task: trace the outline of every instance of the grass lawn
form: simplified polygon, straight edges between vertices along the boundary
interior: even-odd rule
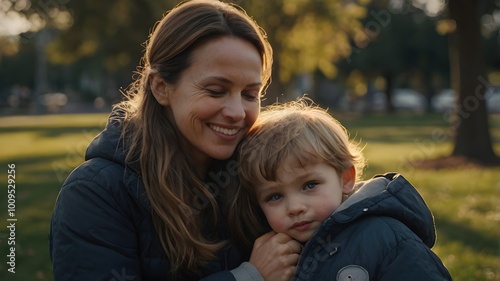
[[[441,115],[399,116],[371,116],[367,118],[357,118],[339,117],[354,138],[362,144],[369,165],[363,178],[390,171],[399,171],[417,187],[435,215],[438,238],[434,251],[439,255],[452,274],[454,281],[485,280],[500,280],[500,168],[448,169],[436,171],[418,169],[411,164],[419,159],[449,154],[452,148],[449,138],[449,127]],[[104,127],[107,116],[102,114],[83,115],[55,115],[4,117],[0,118],[0,178],[3,186],[0,199],[0,280],[52,280],[51,269],[47,243],[50,218],[59,189],[67,175],[82,162],[86,147],[95,135]],[[8,272],[7,256],[10,252],[7,242],[11,234],[8,228],[7,183],[8,164],[15,164],[16,203],[15,210],[16,274]],[[500,116],[492,116],[492,133],[496,151],[500,156]]]

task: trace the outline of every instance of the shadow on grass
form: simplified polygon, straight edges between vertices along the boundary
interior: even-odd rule
[[[438,239],[439,241],[454,242],[460,242],[466,247],[471,249],[476,252],[496,256],[500,256],[500,252],[499,237],[492,232],[474,230],[459,222],[452,221],[448,219],[444,219],[435,215],[436,227],[440,233]],[[494,245],[497,247],[492,247]]]
[[[439,143],[443,143],[451,140],[451,131],[448,127],[416,126],[408,126],[396,127],[388,125],[375,128],[371,127],[358,128],[352,127],[346,127],[353,138],[367,143],[376,142],[388,144],[409,143],[431,143],[435,144]]]
[[[386,127],[384,126],[400,127],[413,126],[420,127],[424,126],[445,127],[449,126],[448,117],[442,114],[412,114],[397,113],[393,114],[369,114],[355,118],[347,118],[343,116],[336,117],[347,127],[357,128],[360,127]]]
[[[83,126],[79,127],[73,126],[54,127],[48,126],[23,126],[21,127],[0,127],[0,133],[3,134],[15,133],[26,132],[32,132],[37,134],[41,137],[56,137],[68,134],[73,134],[78,133],[96,135],[104,129],[100,126]]]
[[[2,161],[0,161],[0,166],[5,167],[9,164],[16,164],[16,177],[18,181],[22,180],[26,183],[30,183],[34,180],[39,184],[44,184],[44,181],[56,181],[60,186],[69,174],[69,173],[84,161],[84,154],[62,153],[57,154],[43,155],[29,157],[17,158],[13,158]]]
[[[31,157],[27,157],[23,156],[22,158],[13,157],[2,161],[0,161],[0,165],[6,165],[9,163],[14,163],[20,166],[31,166],[41,164],[46,165],[51,163],[60,161],[65,159],[69,156],[67,155],[76,156],[71,153],[60,153],[56,154],[52,153],[47,155],[39,155]],[[85,155],[75,155],[83,161]]]

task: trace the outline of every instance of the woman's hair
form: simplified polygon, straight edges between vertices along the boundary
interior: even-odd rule
[[[247,233],[246,237],[241,242],[247,247],[251,246],[253,240],[270,228],[262,221],[263,213],[259,210],[253,187],[265,181],[277,181],[277,170],[291,161],[305,166],[310,164],[325,163],[333,167],[339,174],[354,166],[356,170],[357,180],[361,176],[365,163],[360,147],[350,139],[345,128],[325,110],[309,103],[303,98],[296,101],[267,107],[259,116],[257,120],[242,143],[240,149],[238,168],[241,183],[233,200],[233,212],[238,214],[240,222],[232,226],[234,233],[240,234]]]
[[[262,59],[262,79],[265,86],[269,85],[272,62],[272,50],[263,31],[242,9],[237,6],[212,0],[195,0],[182,3],[167,13],[156,25],[147,42],[145,52],[137,79],[126,90],[127,99],[116,106],[126,115],[122,134],[129,147],[126,158],[127,163],[140,162],[140,175],[144,183],[148,198],[151,204],[153,222],[174,273],[180,270],[186,270],[195,272],[215,258],[215,252],[223,247],[224,243],[220,241],[211,241],[213,237],[207,237],[201,232],[207,232],[202,225],[206,217],[214,223],[218,221],[218,207],[215,199],[203,182],[203,176],[192,170],[193,165],[181,145],[180,133],[174,124],[168,121],[164,108],[154,98],[150,84],[151,73],[158,73],[168,84],[175,84],[184,71],[192,65],[192,54],[202,43],[225,36],[237,37],[249,42],[256,48]],[[196,210],[196,206],[201,206],[200,201],[209,202],[205,210]]]

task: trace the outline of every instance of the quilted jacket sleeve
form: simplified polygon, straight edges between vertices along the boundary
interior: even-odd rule
[[[122,280],[147,281],[160,280],[164,281],[174,280],[168,273],[168,262],[150,264],[151,261],[144,261],[138,249],[145,244],[138,244],[144,239],[151,240],[138,234],[140,228],[145,227],[140,220],[149,214],[147,210],[138,210],[135,202],[125,190],[120,179],[123,174],[123,169],[118,165],[112,165],[108,162],[96,161],[92,160],[83,164],[70,175],[61,189],[52,216],[49,243],[50,256],[53,266],[54,281],[68,280],[77,281]],[[232,281],[259,280],[249,278],[250,274],[236,274],[229,271],[222,271],[203,278],[203,281]],[[143,268],[145,262],[149,265],[148,269]],[[192,276],[186,280],[193,280]]]
[[[54,280],[96,280],[142,280],[140,272],[140,264],[137,252],[137,240],[135,227],[133,222],[126,214],[114,196],[107,187],[115,183],[117,179],[108,175],[116,174],[108,169],[119,169],[111,166],[106,167],[89,165],[80,168],[71,175],[63,186],[58,197],[52,218],[51,225],[49,247],[53,268]]]
[[[399,243],[387,257],[380,272],[380,281],[400,280],[415,281],[423,280],[436,281],[440,280],[445,281],[452,280],[451,276],[439,258],[429,249],[420,242],[415,240],[407,240]]]
[[[215,281],[224,280],[228,281],[232,280],[237,281],[264,281],[264,280],[257,268],[248,262],[243,262],[240,266],[230,271],[225,271],[215,274],[209,276],[202,279],[201,281]]]

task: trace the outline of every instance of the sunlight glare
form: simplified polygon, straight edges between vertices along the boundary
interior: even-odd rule
[[[25,32],[29,31],[31,27],[31,23],[25,16],[13,11],[4,12],[6,11],[0,11],[0,36],[15,36]]]
[[[434,17],[439,15],[443,12],[446,5],[446,0],[412,0],[412,3],[414,6],[423,10],[427,16]]]

